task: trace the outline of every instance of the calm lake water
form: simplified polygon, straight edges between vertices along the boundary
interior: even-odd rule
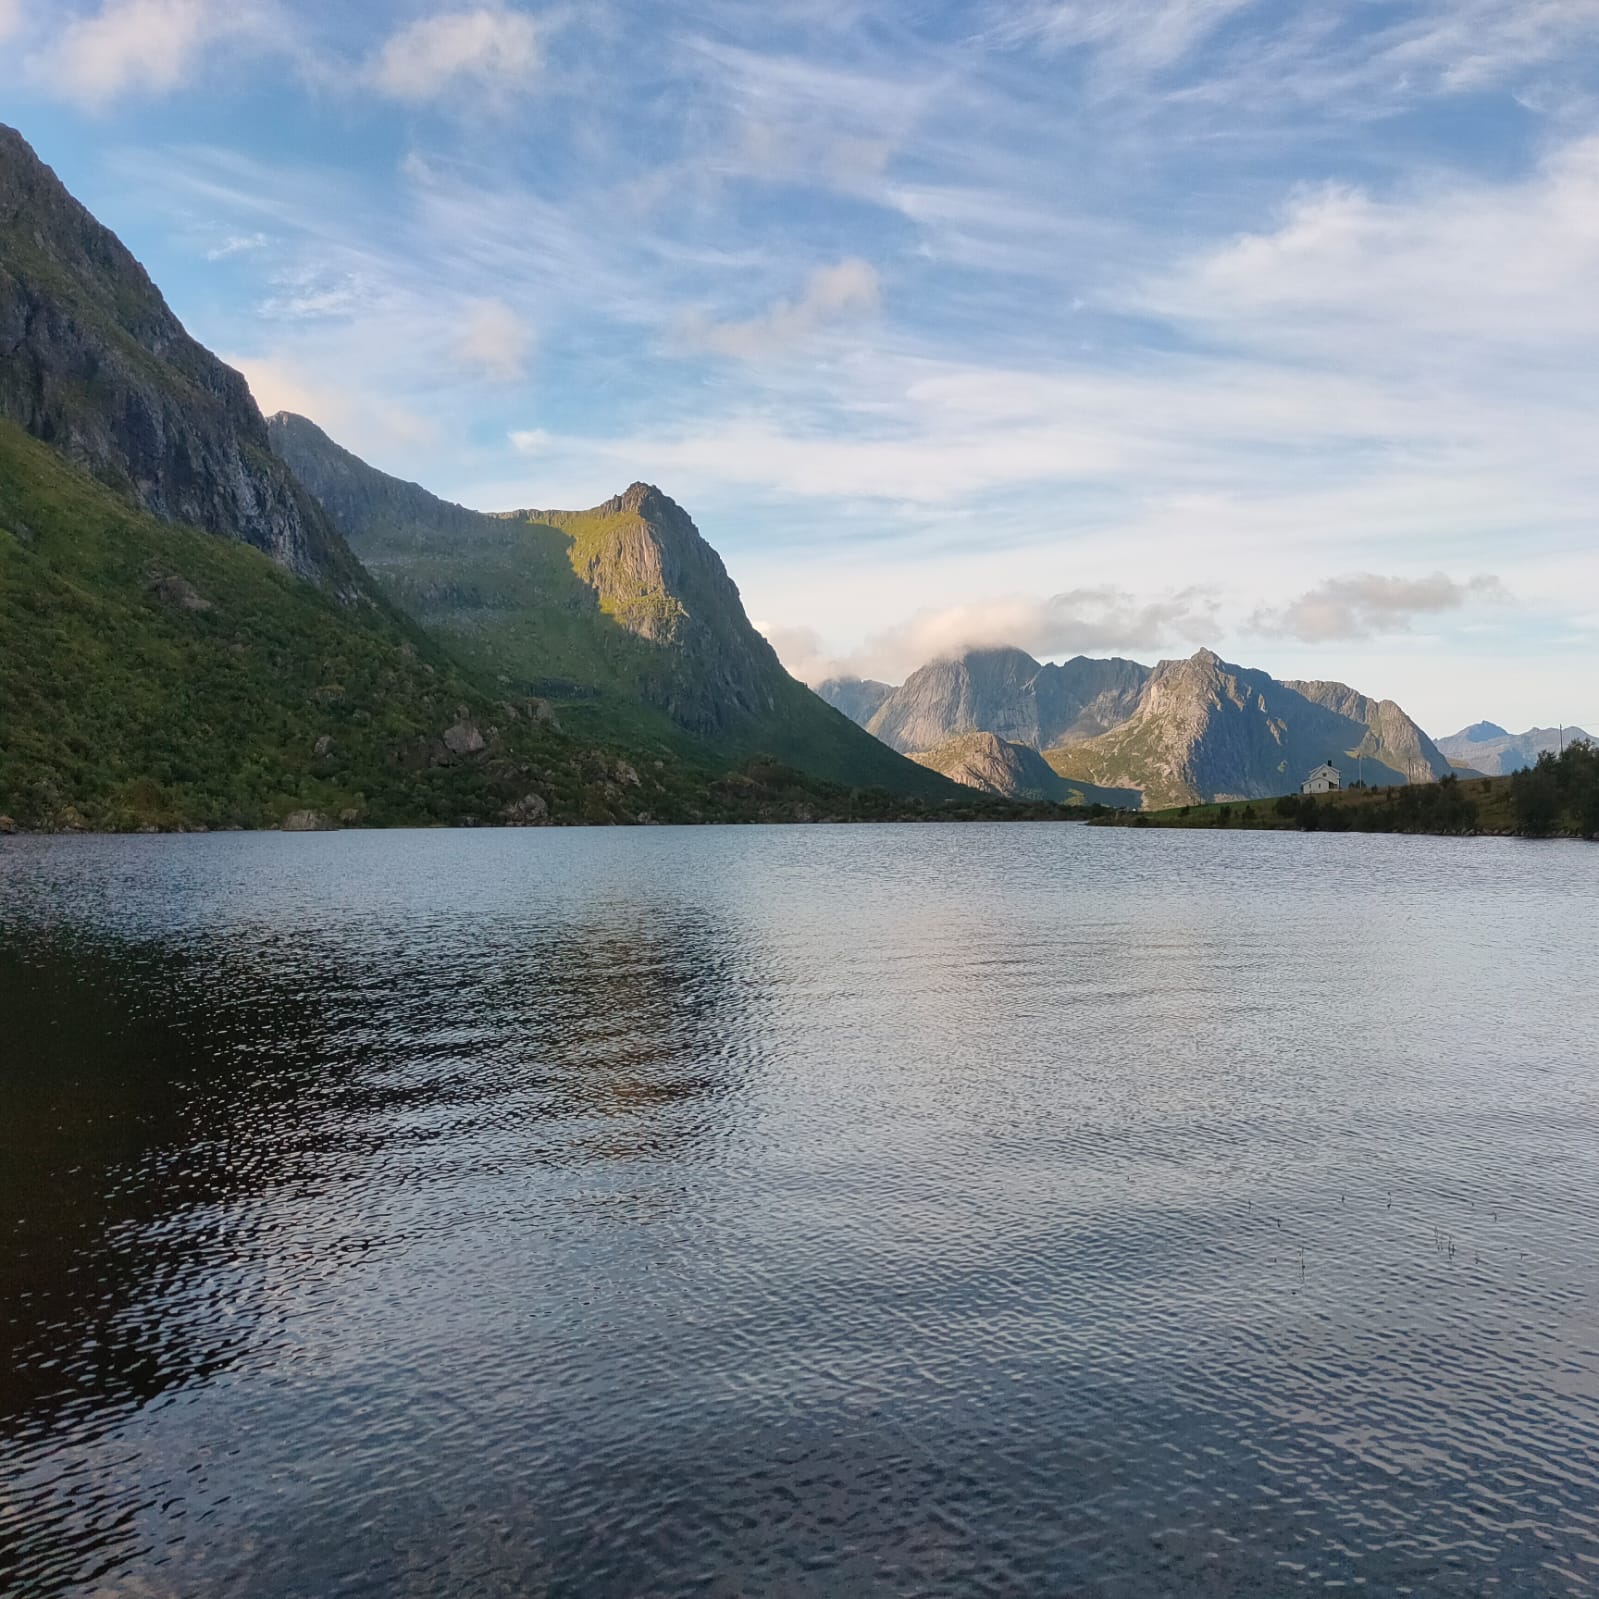
[[[329,1596],[1275,1595],[1353,1586],[1375,1594],[1591,1595],[1599,1585],[1599,848],[1372,836],[1162,833],[1039,825],[232,836],[0,841],[0,1593],[301,1599]]]

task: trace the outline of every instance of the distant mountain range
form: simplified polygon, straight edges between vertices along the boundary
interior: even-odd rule
[[[1533,766],[1542,752],[1558,752],[1561,747],[1580,741],[1594,742],[1593,736],[1579,727],[1551,728],[1534,728],[1520,734],[1513,734],[1493,722],[1481,721],[1437,742],[1438,748],[1453,764],[1489,775],[1503,775]]]
[[[15,130],[0,127],[0,826],[109,829],[284,825],[750,819],[969,811],[979,797],[885,747],[790,678],[750,623],[722,563],[673,501],[642,483],[590,512],[473,513],[370,469],[300,418],[263,419],[242,377],[190,338],[134,257],[72,197]]]
[[[863,693],[857,680],[832,680],[817,691],[841,709],[864,712],[867,730],[899,749],[937,753],[980,731],[1038,752],[1058,777],[1128,796],[1148,807],[1268,797],[1296,790],[1311,768],[1328,759],[1344,768],[1346,780],[1381,785],[1433,780],[1451,771],[1448,758],[1394,702],[1369,698],[1339,683],[1278,681],[1267,674],[1226,663],[1209,650],[1149,668],[1130,661],[1077,658],[1060,665],[1044,665],[1016,649],[984,649],[929,663],[888,694]],[[990,759],[983,764],[984,787],[1001,782],[1000,768]],[[940,757],[937,769],[961,778],[960,762]]]

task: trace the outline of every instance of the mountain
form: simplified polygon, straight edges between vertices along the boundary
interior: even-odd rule
[[[1595,742],[1592,736],[1579,727],[1551,728],[1533,728],[1521,734],[1512,734],[1495,723],[1484,721],[1472,725],[1451,736],[1437,740],[1437,748],[1453,763],[1489,775],[1503,775],[1534,766],[1541,752],[1559,752],[1561,747],[1579,741]]]
[[[879,681],[854,677],[836,677],[824,681],[815,687],[815,692],[825,701],[860,726],[865,727],[886,698],[894,692],[893,686]]]
[[[962,733],[987,730],[1009,741],[1041,749],[1096,736],[1132,715],[1150,670],[1125,659],[1096,660],[1080,656],[1059,665],[1042,665],[1018,648],[976,649],[923,666],[882,701],[867,723],[868,730],[895,749],[906,751],[933,749]]]
[[[1120,726],[1093,739],[1048,751],[1047,760],[1058,773],[1104,785],[1142,789],[1148,808],[1272,796],[1296,790],[1306,771],[1331,758],[1347,775],[1377,786],[1429,780],[1449,773],[1449,761],[1394,702],[1373,700],[1337,683],[1281,683],[1265,673],[1228,664],[1207,649],[1186,660],[1161,662],[1149,677],[1133,715]]]
[[[274,449],[318,499],[387,597],[462,659],[519,690],[556,701],[563,723],[620,738],[684,739],[697,757],[726,764],[765,753],[826,780],[939,800],[950,796],[949,784],[887,750],[785,672],[767,640],[748,622],[735,584],[684,510],[657,489],[641,482],[601,506],[578,512],[528,509],[495,514],[472,511],[373,469],[305,419],[285,412],[268,424]]]
[[[956,736],[934,750],[914,753],[909,758],[961,784],[985,793],[1016,800],[1039,800],[1068,805],[1102,804],[1119,808],[1138,808],[1142,796],[1135,790],[1104,788],[1060,776],[1036,750],[1026,745],[1009,742],[987,732],[971,732]]]
[[[501,544],[540,544],[573,639],[630,669],[643,653],[653,665],[653,703],[636,714],[562,722],[548,702],[427,630],[392,604],[281,457],[242,379],[189,337],[135,259],[78,205],[15,132],[0,130],[0,828],[143,830],[275,826],[742,820],[996,814],[994,806],[884,749],[781,672],[761,639],[753,642],[722,565],[672,503],[642,487],[593,512],[532,528],[524,516],[494,523]],[[782,761],[784,718],[795,708],[789,751],[815,759],[810,773]],[[417,491],[411,507],[432,522],[440,504]],[[816,777],[815,767],[849,773],[847,786]],[[482,523],[460,511],[457,526],[480,535]],[[865,786],[880,773],[901,795]]]
[[[366,580],[323,514],[270,449],[265,423],[242,377],[190,338],[131,252],[76,201],[16,130],[0,125],[0,419],[14,423],[137,505],[162,519],[189,524],[254,546],[288,569],[354,598],[364,590]]]

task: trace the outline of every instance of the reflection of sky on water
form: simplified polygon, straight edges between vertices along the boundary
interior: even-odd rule
[[[1034,827],[23,841],[0,850],[0,976],[11,1023],[0,1133],[0,1419],[23,1466],[0,1512],[0,1555],[42,1590],[97,1569],[157,1592],[579,1592],[750,1591],[1194,1584],[1242,1594],[1347,1577],[1463,1593],[1487,1571],[1573,1587],[1595,1527],[1596,1372],[1586,1292],[1599,1256],[1583,928],[1599,874],[1592,854],[1476,841],[1156,835]]]

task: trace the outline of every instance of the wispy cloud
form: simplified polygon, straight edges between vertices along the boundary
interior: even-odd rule
[[[205,251],[205,259],[215,262],[262,250],[268,247],[271,241],[266,234],[258,232],[247,234],[231,234]]]
[[[68,17],[58,32],[29,62],[31,78],[61,97],[97,111],[126,95],[161,96],[172,92],[190,82],[202,62],[215,47],[230,41],[269,42],[282,23],[271,0],[231,0],[227,5],[210,0],[104,0],[95,10]]]
[[[817,629],[819,656],[930,651],[956,635],[1148,654],[1189,644],[1184,614],[1219,648],[1248,651],[1256,618],[1297,675],[1339,675],[1352,638],[1390,693],[1435,654],[1451,660],[1450,694],[1503,669],[1492,649],[1592,656],[1594,610],[1571,595],[1599,583],[1591,416],[1599,405],[1599,0],[1345,0],[1273,6],[1252,0],[977,0],[894,8],[855,0],[692,0],[539,7],[531,0],[410,0],[393,7],[315,7],[310,0],[32,0],[19,55],[60,68],[51,87],[98,113],[64,170],[104,165],[121,224],[199,332],[381,464],[476,505],[592,503],[643,475],[688,503],[774,630]],[[1370,593],[1327,592],[1327,573],[1467,574],[1496,571],[1516,601],[1405,611]],[[249,108],[281,94],[281,120],[226,115],[219,83]],[[180,134],[189,90],[198,109],[190,144]],[[207,250],[225,264],[193,292]],[[127,19],[151,18],[159,54]]]
[[[491,5],[441,12],[420,18],[400,29],[384,43],[371,64],[370,79],[379,91],[398,100],[421,104],[456,93],[497,98],[528,90],[539,65],[538,33],[532,17],[509,6]]]
[[[1253,4],[1256,0],[1024,0],[1020,3],[1002,6],[994,34],[1003,40],[1035,42],[1051,50],[1088,46],[1105,53],[1117,68],[1140,70],[1168,69],[1178,64],[1229,18]]]
[[[853,258],[813,270],[798,298],[782,300],[758,317],[743,321],[687,323],[688,336],[717,353],[743,360],[761,359],[793,348],[827,325],[876,312],[882,294],[877,273],[867,261]]]
[[[1500,578],[1482,574],[1463,581],[1439,572],[1416,579],[1365,573],[1328,580],[1301,595],[1281,609],[1257,611],[1250,626],[1263,634],[1292,637],[1310,643],[1369,638],[1376,635],[1409,632],[1418,621],[1462,610],[1473,603],[1504,602],[1510,597]]]
[[[468,370],[500,382],[513,382],[525,375],[534,342],[533,330],[522,316],[502,300],[487,297],[468,305],[457,347],[458,357]]]

